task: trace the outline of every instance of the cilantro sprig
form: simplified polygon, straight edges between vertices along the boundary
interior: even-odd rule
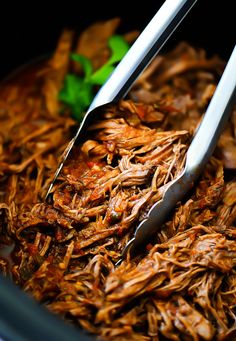
[[[81,121],[83,117],[83,114],[89,106],[92,101],[95,94],[95,89],[99,86],[103,85],[114,70],[117,63],[122,59],[129,49],[129,44],[119,35],[113,35],[108,41],[108,45],[111,51],[111,55],[108,61],[97,70],[94,71],[92,65],[91,61],[85,56],[74,53],[71,54],[71,59],[76,62],[80,64],[83,71],[83,78],[71,73],[67,74],[64,81],[64,85],[62,89],[59,94],[59,100],[68,106],[69,106],[75,119]]]

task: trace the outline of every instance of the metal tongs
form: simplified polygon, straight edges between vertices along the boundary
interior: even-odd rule
[[[140,223],[135,232],[134,236],[127,244],[123,251],[123,258],[128,251],[132,254],[138,253],[144,243],[149,241],[152,236],[157,232],[175,206],[177,202],[181,200],[192,187],[202,171],[206,163],[214,150],[225,123],[228,119],[235,95],[236,81],[236,47],[234,49],[207,110],[201,123],[197,130],[187,153],[185,168],[181,175],[169,184],[162,199],[155,204],[151,209],[144,220]],[[99,115],[99,111],[104,105],[119,101],[125,96],[136,79],[147,66],[165,43],[171,34],[195,3],[197,0],[166,0],[162,6],[135,42],[98,93],[91,104],[75,136],[69,144],[63,156],[62,161],[57,170],[47,193],[46,198],[48,198],[53,187],[54,183],[62,168],[75,143],[80,142],[84,137],[86,133],[86,129],[93,120]]]

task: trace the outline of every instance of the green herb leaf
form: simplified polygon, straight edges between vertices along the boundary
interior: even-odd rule
[[[124,56],[128,52],[129,46],[125,40],[119,35],[114,35],[109,39],[108,44],[111,50],[111,56],[107,62],[100,68],[93,73],[92,63],[87,57],[74,53],[71,54],[71,59],[81,64],[84,74],[84,78],[79,77],[73,74],[67,74],[64,81],[64,85],[62,89],[59,94],[59,100],[60,100],[70,107],[71,110],[74,117],[80,122],[83,118],[83,114],[89,106],[94,96],[94,85],[98,85],[100,86],[104,84],[115,68],[115,64],[119,62]]]
[[[91,102],[93,97],[92,86],[90,83],[86,83],[83,79],[76,76],[72,74],[69,74],[65,77],[64,86],[62,89],[59,94],[59,99],[70,107],[72,111],[74,117],[80,121],[81,121],[83,117],[82,114],[84,112]]]
[[[82,121],[83,117],[83,114],[89,106],[92,101],[93,97],[92,85],[88,83],[83,82],[81,86],[80,90],[77,95],[76,100],[72,106],[72,110],[74,118],[75,118],[79,121]]]
[[[99,69],[92,74],[90,78],[90,82],[94,84],[103,85],[114,70],[115,68],[114,64],[118,62],[122,59],[129,49],[129,45],[128,44],[122,37],[123,36],[115,35],[109,39],[108,44],[111,50],[111,56],[107,62]]]
[[[90,81],[92,84],[103,85],[114,70],[114,67],[108,64],[104,64],[103,66],[92,74],[90,78]]]
[[[59,99],[69,105],[74,103],[76,99],[77,95],[80,90],[83,79],[82,79],[78,77],[73,74],[67,74],[64,81],[64,85],[62,89],[59,94]]]
[[[107,64],[111,65],[120,61],[125,55],[129,49],[129,44],[124,40],[122,36],[118,35],[113,35],[108,41],[108,46],[110,47],[112,54],[110,58],[107,63]]]
[[[80,63],[81,66],[84,72],[85,76],[85,80],[90,78],[89,77],[91,76],[93,69],[91,61],[86,57],[85,56],[74,53],[71,54],[71,59],[79,63]]]

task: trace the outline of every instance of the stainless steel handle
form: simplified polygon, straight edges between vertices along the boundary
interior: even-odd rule
[[[88,112],[99,106],[122,99],[127,93],[134,82],[141,73],[148,65],[154,57],[160,50],[166,41],[196,2],[198,0],[166,0],[153,18],[142,32],[118,65],[114,71],[95,97],[88,110]]]

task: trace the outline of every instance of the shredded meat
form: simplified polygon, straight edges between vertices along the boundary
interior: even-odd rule
[[[143,220],[154,203],[161,199],[169,182],[176,178],[182,171],[185,163],[186,153],[194,131],[199,123],[214,92],[225,64],[218,56],[208,57],[204,50],[195,48],[184,42],[165,55],[158,56],[139,78],[125,100],[107,107],[89,127],[84,140],[74,148],[52,191],[50,201],[46,203],[44,197],[63,153],[78,125],[58,99],[65,75],[69,72],[80,73],[80,69],[69,59],[71,51],[76,51],[90,58],[95,69],[100,67],[109,57],[106,40],[116,31],[120,21],[118,17],[106,22],[96,23],[83,32],[75,43],[75,32],[65,30],[51,59],[2,84],[0,90],[0,228],[0,271],[54,313],[62,316],[101,340],[231,340],[235,331],[236,309],[236,232],[235,228],[236,212],[236,181],[235,177],[236,159],[236,116],[234,111],[213,155],[193,189],[185,199],[177,203],[174,211],[168,218],[150,244],[144,246],[139,255],[131,260],[129,255],[116,267],[124,247],[131,238],[139,222]],[[134,40],[138,32],[131,32],[124,35],[127,41]],[[94,30],[99,39],[94,40]]]

